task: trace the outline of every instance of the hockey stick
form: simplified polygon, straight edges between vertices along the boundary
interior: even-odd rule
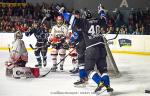
[[[117,38],[119,34],[119,31],[116,31],[116,33],[115,37],[108,39],[105,38],[107,37],[105,36],[109,34],[109,32],[106,33],[104,37],[104,35],[102,35],[103,39],[107,40],[106,41],[106,42],[101,42],[101,44],[109,43],[107,42],[112,40],[113,40]]]
[[[32,50],[36,50],[40,48],[41,48],[43,47],[38,47],[34,48],[30,43],[29,45]]]
[[[71,53],[76,49],[74,49],[71,51],[62,59],[56,64],[56,66],[60,64],[60,63],[66,59],[66,57],[68,57],[70,54]],[[39,78],[45,77],[47,75],[52,71],[52,67],[46,74],[40,76]]]
[[[146,93],[150,94],[150,90],[145,90],[145,94]]]
[[[10,44],[8,44],[9,54],[11,50],[10,48]]]
[[[30,43],[29,45],[32,50],[36,50],[38,48],[34,48]]]
[[[30,48],[33,50],[38,50],[36,49],[47,47],[47,46],[35,47],[35,48],[31,45],[33,44],[29,44]]]
[[[117,38],[119,34],[119,31],[117,31],[116,36],[113,38],[107,40],[107,42],[113,40]]]

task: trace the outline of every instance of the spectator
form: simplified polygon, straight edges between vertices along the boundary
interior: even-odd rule
[[[133,32],[133,27],[134,26],[130,25],[128,26],[128,30],[127,34],[132,34]]]

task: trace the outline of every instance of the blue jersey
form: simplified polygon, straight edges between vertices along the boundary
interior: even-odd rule
[[[73,25],[74,26],[76,19],[74,15],[68,12],[65,12],[61,15],[63,15],[64,19],[69,25],[69,29],[72,29]]]
[[[32,29],[28,32],[26,32],[26,36],[31,36],[33,33],[36,38],[38,43],[39,42],[43,42],[44,43],[48,41],[49,34],[48,31],[47,32],[44,28],[38,27],[40,28],[34,28]]]
[[[79,40],[85,39],[84,40],[86,45],[86,49],[87,48],[94,46],[95,46],[102,43],[103,41],[100,30],[100,19],[95,18],[87,19],[78,19],[74,17],[72,21],[71,21],[71,17],[74,16],[70,13],[65,13],[62,15],[67,16],[63,18],[66,19],[64,18],[69,17],[68,22],[72,22],[70,25],[72,25],[72,28],[73,32],[77,32],[79,35]]]

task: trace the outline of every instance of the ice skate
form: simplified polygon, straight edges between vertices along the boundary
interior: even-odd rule
[[[102,92],[105,91],[106,89],[102,91],[102,89],[104,87],[104,83],[102,83],[102,82],[98,85],[98,87],[95,89],[95,93],[100,92],[101,90]]]
[[[63,71],[63,65],[60,65],[60,70]]]
[[[35,65],[35,67],[42,68],[42,66],[41,62],[37,62],[39,63]]]
[[[79,72],[79,68],[75,68],[69,71],[70,73],[75,74]]]
[[[56,67],[55,63],[51,69],[51,72],[56,72],[57,66]]]
[[[107,91],[108,92],[113,92],[113,88],[110,87],[110,86],[105,86]]]
[[[74,86],[77,87],[82,87],[80,88],[85,87],[86,87],[86,86],[88,83],[88,81],[84,79],[81,79],[76,82],[74,82]]]
[[[47,63],[47,61],[45,59],[43,62],[43,66],[46,67]]]
[[[110,96],[113,91],[113,90],[114,89],[109,86],[105,86],[103,82],[101,82],[95,90],[96,96]]]

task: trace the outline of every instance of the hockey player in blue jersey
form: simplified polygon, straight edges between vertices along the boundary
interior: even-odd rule
[[[80,69],[84,68],[82,66],[86,65],[85,64],[84,56],[84,52],[86,47],[85,48],[85,43],[83,37],[82,32],[79,32],[82,30],[78,30],[78,28],[79,27],[75,26],[75,24],[76,20],[78,20],[80,20],[81,19],[80,14],[81,13],[77,10],[76,9],[73,13],[74,18],[75,18],[77,19],[75,20],[76,19],[73,19],[73,23],[72,26],[70,26],[72,29],[73,33],[70,39],[71,42],[74,43],[78,43],[76,46],[76,50],[78,54],[78,58],[79,56],[78,61],[78,67],[73,70],[72,73],[78,73],[76,72],[80,71]]]
[[[113,90],[110,86],[109,74],[108,76],[107,71],[107,64],[106,59],[107,53],[105,47],[105,45],[101,43],[104,43],[103,38],[99,29],[100,29],[100,24],[99,26],[100,20],[96,18],[84,19],[80,19],[74,18],[74,19],[70,25],[74,26],[78,30],[74,31],[81,36],[82,34],[85,43],[86,49],[84,50],[85,52],[85,66],[82,66],[79,71],[80,78],[81,79],[73,84],[78,85],[86,83],[88,79],[88,77],[91,77],[98,86],[97,87],[95,90],[95,92],[101,91],[101,90],[104,86],[107,90],[107,92],[112,92]],[[65,19],[65,15],[66,16],[69,22],[70,22],[69,20],[70,18],[71,21],[72,14],[65,12],[61,11]],[[94,69],[95,63],[101,75],[98,74]]]
[[[48,41],[49,34],[48,30],[45,29],[43,25],[38,22],[34,22],[33,27],[30,31],[25,33],[26,36],[31,36],[33,33],[37,41],[35,47],[36,45],[36,48],[38,49],[34,50],[34,53],[36,57],[38,64],[35,65],[35,67],[37,67],[41,68],[42,66],[42,62],[44,67],[45,66],[47,65],[47,52],[49,44]],[[40,55],[40,52],[43,58],[43,63]]]

